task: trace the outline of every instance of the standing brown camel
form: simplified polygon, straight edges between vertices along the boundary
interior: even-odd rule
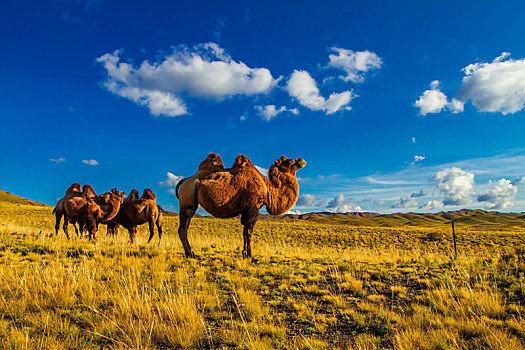
[[[95,239],[95,235],[100,222],[108,222],[116,216],[120,208],[125,192],[119,191],[117,189],[113,189],[109,192],[95,197],[74,197],[66,201],[64,206],[67,219],[71,218],[79,222],[81,234],[83,230],[84,225],[86,225],[89,233],[89,240]],[[65,222],[65,230],[67,235],[67,222]]]
[[[64,197],[59,200],[57,204],[53,210],[53,214],[55,214],[56,222],[55,226],[56,236],[58,233],[62,216],[64,216],[64,224],[63,229],[68,239],[69,237],[67,230],[67,226],[68,222],[73,224],[77,236],[79,236],[79,231],[75,219],[66,217],[65,208],[64,206],[66,201],[74,197],[79,197],[94,198],[96,195],[93,189],[90,185],[86,184],[83,187],[81,192],[80,184],[74,182],[66,191]]]
[[[154,235],[154,226],[156,226],[159,236],[159,246],[161,241],[162,231],[162,214],[163,210],[156,202],[156,197],[151,189],[145,189],[140,199],[138,196],[138,191],[134,189],[131,192],[130,197],[125,200],[121,206],[119,211],[116,217],[108,223],[108,230],[115,233],[119,224],[129,231],[130,238],[130,242],[133,243],[136,233],[136,227],[147,222],[149,226],[150,235],[147,243],[150,242]]]
[[[276,160],[269,169],[269,178],[264,177],[246,156],[238,155],[231,169],[206,172],[181,180],[177,185],[176,192],[180,206],[179,217],[180,223],[178,232],[187,257],[195,257],[187,238],[187,232],[191,219],[194,215],[199,205],[214,217],[229,218],[240,215],[243,227],[244,246],[242,254],[246,258],[252,258],[251,239],[254,227],[259,217],[259,209],[264,205],[270,215],[282,215],[294,206],[299,194],[299,187],[295,175],[297,170],[305,166],[306,162],[302,158],[288,159],[284,156]],[[205,167],[209,157],[198,168]]]
[[[130,191],[130,193],[124,200],[119,210],[119,213],[111,220],[107,222],[107,236],[111,236],[115,237],[118,233],[119,220],[119,216],[122,210],[123,206],[127,205],[126,203],[139,199],[139,194],[138,190],[134,189]]]

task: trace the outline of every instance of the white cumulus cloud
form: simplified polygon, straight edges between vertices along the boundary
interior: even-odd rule
[[[453,99],[453,101],[449,102],[447,97],[440,89],[440,82],[437,80],[431,82],[429,90],[424,91],[420,97],[414,104],[414,106],[420,108],[420,115],[424,116],[428,114],[435,113],[439,113],[445,109],[448,109],[455,113],[463,111],[463,104],[458,104],[457,100]]]
[[[509,180],[503,178],[495,182],[490,180],[489,184],[493,187],[477,197],[478,202],[485,202],[488,209],[505,209],[513,205],[513,201],[517,193],[517,187]]]
[[[355,212],[364,211],[361,207],[355,203],[350,199],[346,199],[343,193],[341,193],[338,195],[329,202],[326,209],[331,212],[338,213]]]
[[[391,208],[404,208],[404,209],[412,207],[417,207],[418,205],[417,201],[412,197],[410,196],[406,197],[402,197],[391,206]]]
[[[285,88],[287,92],[301,104],[301,105],[314,111],[323,111],[328,114],[332,114],[342,109],[348,110],[351,109],[348,105],[355,96],[352,91],[346,91],[339,93],[332,93],[327,100],[321,95],[316,82],[307,71],[301,71],[295,70],[288,81]]]
[[[430,210],[434,210],[443,207],[443,202],[435,200],[429,200],[423,205],[419,207],[419,209]]]
[[[116,51],[102,55],[96,60],[103,65],[107,72],[107,77],[104,83],[105,88],[117,95],[124,97],[149,108],[151,114],[156,115],[175,116],[187,114],[187,108],[184,100],[189,97],[195,97],[220,101],[226,98],[238,95],[253,95],[267,93],[273,89],[279,79],[274,79],[267,68],[250,68],[245,63],[234,61],[221,47],[214,43],[205,43],[190,48],[184,45],[180,45],[174,48],[172,53],[161,58],[157,62],[151,63],[146,60],[136,67],[132,64],[120,61],[120,51]]]
[[[311,194],[304,194],[300,196],[299,197],[296,203],[297,206],[306,207],[308,207],[314,205],[314,203],[318,201],[320,199],[316,196]]]
[[[99,165],[99,162],[98,161],[94,159],[89,159],[91,160],[82,160],[82,164],[83,163],[87,165],[94,166]]]
[[[367,50],[363,51],[355,51],[336,47],[332,47],[331,50],[338,54],[329,54],[329,60],[328,67],[341,69],[346,72],[346,76],[339,76],[339,78],[346,82],[351,81],[355,83],[360,83],[365,81],[364,74],[370,70],[381,68],[382,62],[381,58],[376,54]]]
[[[174,173],[168,172],[166,173],[167,177],[167,180],[164,181],[160,181],[158,185],[161,187],[175,187],[179,181],[183,179],[185,177],[172,174]],[[169,190],[167,191],[171,193]]]
[[[289,109],[287,107],[283,106],[281,106],[278,110],[275,105],[268,105],[263,107],[261,106],[255,106],[255,108],[258,112],[258,113],[264,120],[269,121],[271,120],[279,114],[284,112],[288,112],[298,116],[299,112],[297,108]]]
[[[447,108],[454,112],[462,112],[466,103],[470,101],[479,112],[498,112],[505,115],[515,113],[525,108],[525,59],[511,59],[509,52],[504,52],[491,62],[481,62],[470,64],[463,68],[464,76],[459,90],[453,99],[449,102],[445,94],[441,92],[437,85],[426,91],[414,105],[420,108],[420,114],[425,115],[429,113],[438,113]]]
[[[462,81],[462,85],[454,98],[463,104],[470,100],[477,109],[482,112],[499,112],[503,114],[515,113],[521,110],[525,107],[525,59],[509,59],[510,53],[505,52],[490,63],[481,62],[468,65],[463,70],[465,76]]]
[[[437,172],[430,181],[437,182],[437,188],[443,196],[443,205],[461,205],[471,203],[471,196],[474,184],[474,174],[463,170],[458,167],[450,167]]]

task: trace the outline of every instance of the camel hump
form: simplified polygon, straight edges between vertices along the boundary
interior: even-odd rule
[[[137,189],[132,189],[130,193],[126,199],[126,201],[130,201],[139,199],[139,193]]]
[[[147,199],[156,200],[156,196],[151,189],[145,189],[140,199]]]
[[[67,189],[65,194],[66,196],[72,194],[76,192],[81,192],[81,185],[78,183],[74,183]]]
[[[232,164],[232,169],[241,169],[245,167],[251,167],[255,168],[255,166],[254,165],[246,155],[239,154],[235,159],[233,166]]]
[[[85,197],[89,198],[93,198],[96,197],[96,193],[95,192],[91,186],[92,185],[86,184],[82,187],[82,193]]]
[[[203,172],[213,172],[220,171],[224,170],[224,165],[222,159],[219,155],[214,153],[210,153],[204,161],[200,163],[198,170],[200,173]]]

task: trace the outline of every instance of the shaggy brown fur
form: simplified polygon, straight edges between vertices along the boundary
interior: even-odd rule
[[[86,225],[89,233],[89,239],[95,239],[95,235],[98,228],[99,222],[107,222],[117,215],[125,193],[114,189],[109,192],[95,197],[89,198],[83,196],[79,197],[73,197],[65,202],[65,211],[68,218],[72,218],[79,222],[81,230],[82,232],[84,224]],[[65,229],[67,233],[67,225]]]
[[[141,224],[148,223],[150,234],[147,243],[150,242],[154,235],[154,226],[156,226],[159,236],[159,246],[161,241],[162,231],[162,209],[156,202],[156,197],[151,189],[145,189],[140,199],[138,197],[138,190],[132,190],[134,199],[128,199],[124,201],[117,215],[108,225],[108,230],[116,232],[116,228],[121,225],[128,230],[130,237],[130,242],[133,243],[136,233],[136,227]]]
[[[92,185],[86,184],[82,187],[82,195],[87,198],[94,198],[97,196],[95,192],[91,186]]]
[[[81,185],[77,183],[74,183],[66,190],[65,194],[57,203],[53,210],[53,214],[55,214],[56,223],[55,226],[56,235],[57,235],[60,227],[60,223],[62,218],[65,214],[65,210],[64,205],[66,200],[78,196],[82,196]],[[77,236],[79,235],[79,231],[75,220],[73,219],[70,220],[66,218],[63,219],[65,220],[64,224],[67,228],[66,222],[72,223],[75,229]],[[65,228],[64,231],[69,240],[69,236]]]
[[[213,216],[221,218],[229,218],[241,215],[241,222],[244,227],[243,233],[244,239],[243,257],[252,259],[251,240],[253,228],[259,216],[259,210],[262,206],[266,206],[269,213],[273,215],[280,215],[289,210],[295,203],[298,197],[299,189],[295,174],[297,170],[305,166],[306,162],[302,159],[288,159],[283,156],[275,161],[269,171],[269,180],[260,173],[246,156],[238,155],[232,168],[200,175],[198,173],[192,176],[193,180],[184,182],[184,179],[179,182],[180,188],[178,195],[180,208],[179,215],[180,222],[179,229],[179,235],[187,257],[194,256],[187,238],[187,231],[191,220],[199,205]]]
[[[119,213],[113,219],[108,222],[107,223],[107,236],[111,236],[115,237],[118,233],[118,229],[119,225],[118,218],[120,213],[119,209]],[[122,204],[120,209],[122,210],[122,206],[129,202],[140,199],[139,198],[139,194],[138,190],[134,189],[132,189],[128,196],[124,199],[123,204]]]
[[[219,154],[213,153],[209,153],[205,160],[200,163],[198,169],[197,173],[190,177],[185,178],[178,182],[175,191],[177,199],[179,195],[179,189],[181,185],[186,182],[186,187],[190,188],[194,187],[198,178],[202,177],[214,172],[223,171],[225,168],[222,159]]]

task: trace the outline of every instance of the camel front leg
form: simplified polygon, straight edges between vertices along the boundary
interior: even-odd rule
[[[60,227],[61,220],[62,216],[62,214],[59,215],[58,212],[55,212],[56,223],[55,226],[56,235],[58,235]],[[51,235],[52,237],[52,234]]]
[[[244,258],[251,258],[253,262],[257,262],[257,259],[253,258],[252,250],[251,245],[251,240],[253,232],[253,229],[259,217],[259,211],[256,207],[254,208],[250,208],[244,211],[241,215],[241,224],[244,226],[243,231],[244,245],[242,254]]]
[[[89,233],[89,241],[94,240],[96,239],[97,223],[96,219],[93,216],[89,215],[86,219],[87,228]]]
[[[69,218],[65,216],[64,217],[63,230],[67,238],[69,239],[68,230],[68,226]]]
[[[77,226],[77,223],[76,222],[72,222],[73,226],[75,230],[75,232],[77,236],[78,238],[79,236],[79,230]]]
[[[190,207],[191,208],[181,209],[179,215],[179,222],[180,220],[179,226],[178,233],[185,252],[185,256],[191,258],[195,258],[195,254],[194,254],[188,241],[187,234],[188,229],[192,218],[195,213],[196,208]]]
[[[134,243],[134,239],[137,231],[136,226],[128,226],[130,227],[125,227],[128,231],[130,239],[129,240],[129,241],[132,245]]]

